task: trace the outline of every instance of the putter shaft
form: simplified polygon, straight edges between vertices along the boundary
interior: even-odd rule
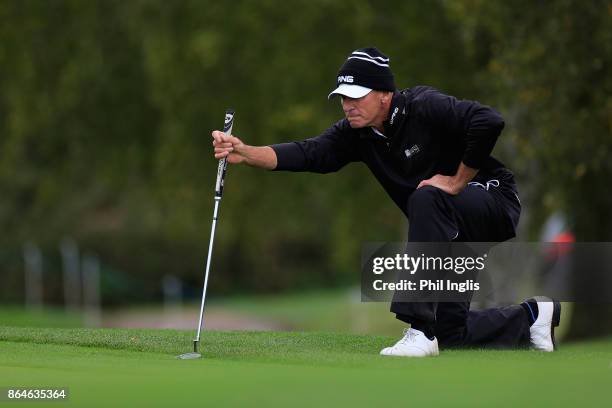
[[[221,197],[215,196],[215,204],[212,225],[211,230],[211,234],[209,242],[209,246],[205,273],[205,277],[203,289],[202,299],[199,317],[199,320],[196,338],[194,340],[194,348],[196,348],[200,340],[200,336],[203,323],[203,317],[207,287],[210,268],[213,246],[215,232],[218,214],[218,210]]]

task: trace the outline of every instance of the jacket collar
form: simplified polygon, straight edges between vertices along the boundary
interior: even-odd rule
[[[385,131],[385,135],[390,138],[393,138],[393,135],[401,128],[404,121],[406,117],[406,100],[403,94],[399,91],[395,91],[393,95],[389,111],[389,117],[387,121],[383,122],[383,124]]]

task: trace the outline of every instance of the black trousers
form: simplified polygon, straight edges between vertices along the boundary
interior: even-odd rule
[[[488,183],[470,184],[458,195],[452,196],[434,187],[429,186],[418,189],[411,196],[408,203],[409,227],[409,242],[448,242],[452,241],[475,242],[502,242],[515,236],[515,229],[520,213],[520,205],[513,180],[494,180]],[[434,327],[435,334],[441,347],[463,347],[508,348],[526,347],[529,343],[529,322],[525,310],[519,305],[481,310],[470,310],[470,302],[405,302],[393,301],[391,305],[391,312],[395,313],[398,319],[408,323],[416,321],[428,323]]]

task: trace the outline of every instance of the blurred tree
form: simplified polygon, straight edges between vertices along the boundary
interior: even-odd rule
[[[495,2],[467,0],[448,3],[449,11],[464,25],[463,37],[472,56],[486,62],[485,69],[480,72],[481,81],[496,92],[510,125],[507,131],[517,147],[515,162],[523,177],[529,177],[527,207],[533,209],[532,230],[542,225],[543,218],[555,210],[562,210],[571,220],[578,241],[610,241],[612,233],[612,220],[609,216],[612,201],[609,186],[612,175],[612,163],[609,159],[612,149],[612,76],[609,71],[612,64],[612,4],[605,0],[583,2],[576,0],[561,0],[550,3],[529,1]],[[579,337],[612,333],[612,325],[603,323],[612,321],[612,304],[575,303],[570,336]],[[591,276],[576,264],[574,285],[579,289]],[[603,299],[593,292],[593,300]]]
[[[334,84],[335,73],[345,56],[356,47],[374,45],[391,55],[399,86],[426,83],[465,97],[478,97],[469,75],[473,68],[462,47],[458,25],[448,18],[442,1],[399,3],[388,1],[357,0],[348,5],[326,0],[284,2],[270,1],[139,1],[17,0],[0,2],[0,186],[0,229],[11,232],[0,237],[3,247],[21,248],[22,242],[31,238],[52,249],[63,235],[71,235],[116,268],[142,279],[146,293],[155,294],[159,279],[169,271],[199,284],[212,208],[212,192],[216,170],[208,133],[221,125],[223,110],[230,106],[237,110],[235,132],[251,144],[265,144],[305,138],[318,134],[342,115],[338,106],[330,106],[325,97]],[[238,167],[229,170],[215,257],[214,290],[271,290],[358,281],[360,244],[366,240],[404,240],[405,223],[401,214],[390,202],[364,166],[355,165],[335,176],[275,174]]]

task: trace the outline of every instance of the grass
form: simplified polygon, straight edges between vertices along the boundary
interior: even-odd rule
[[[424,359],[383,358],[377,355],[380,348],[395,341],[394,337],[312,332],[204,332],[202,340],[204,358],[197,360],[178,360],[175,355],[190,351],[193,332],[189,331],[0,327],[0,387],[69,387],[70,398],[60,406],[178,406],[196,404],[200,406],[375,406],[386,404],[444,406],[547,406],[604,405],[611,400],[612,368],[612,339],[564,345],[559,352],[546,354],[529,351],[496,351],[470,350],[444,351],[440,357]]]

